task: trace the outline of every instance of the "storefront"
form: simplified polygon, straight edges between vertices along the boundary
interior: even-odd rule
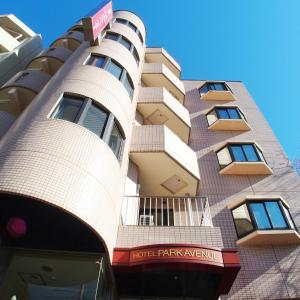
[[[84,223],[67,213],[53,206],[19,196],[2,194],[0,204],[1,217],[0,221],[1,237],[0,260],[0,299],[11,300],[57,300],[78,299],[82,300],[95,299],[109,300],[114,298],[113,277],[105,244]]]
[[[181,299],[192,298],[212,300],[217,299],[220,295],[228,293],[235,279],[240,268],[239,256],[236,249],[222,249],[203,247],[198,245],[176,244],[167,244],[163,245],[153,245],[128,249],[129,248],[117,248],[114,250],[113,265],[118,293],[121,298],[139,299],[143,298],[168,298]]]

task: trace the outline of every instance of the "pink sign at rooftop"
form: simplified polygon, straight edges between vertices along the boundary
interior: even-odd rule
[[[101,33],[101,32],[113,18],[112,1],[105,0],[95,9],[86,17],[83,20],[84,29],[85,37],[86,40],[90,40],[92,42],[96,40],[97,38]]]
[[[109,23],[113,16],[112,6],[112,2],[110,1],[100,10],[94,15],[91,18],[92,24],[93,36],[94,40],[98,37],[101,32],[106,26]]]

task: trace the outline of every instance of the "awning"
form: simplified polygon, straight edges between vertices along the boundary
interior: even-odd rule
[[[113,269],[115,274],[117,290],[120,297],[192,297],[200,299],[217,299],[222,294],[228,293],[240,269],[240,260],[236,249],[225,249],[205,247],[199,245],[177,244],[160,244],[131,248],[115,248],[113,256]]]

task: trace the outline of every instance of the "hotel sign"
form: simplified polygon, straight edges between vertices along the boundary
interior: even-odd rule
[[[90,40],[91,42],[95,41],[102,31],[112,19],[113,18],[112,1],[110,0],[104,0],[100,4],[83,19],[83,23],[85,38],[86,40]]]
[[[155,261],[170,261],[168,262],[177,261],[189,261],[208,262],[220,264],[223,264],[222,252],[217,250],[197,247],[162,247],[157,247],[138,249],[130,251],[130,263],[137,263]]]

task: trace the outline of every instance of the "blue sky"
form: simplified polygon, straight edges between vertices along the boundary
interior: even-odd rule
[[[114,9],[125,9],[133,11],[143,19],[147,29],[147,45],[156,46],[163,46],[182,66],[182,78],[242,80],[246,85],[273,129],[288,155],[290,159],[300,157],[300,120],[298,112],[300,105],[299,85],[300,79],[300,0],[294,0],[188,0],[113,0]],[[45,47],[74,23],[98,4],[98,0],[46,0],[42,1],[30,0],[0,0],[0,14],[13,13],[35,31],[42,34]],[[183,46],[179,39],[189,44],[189,49]]]

